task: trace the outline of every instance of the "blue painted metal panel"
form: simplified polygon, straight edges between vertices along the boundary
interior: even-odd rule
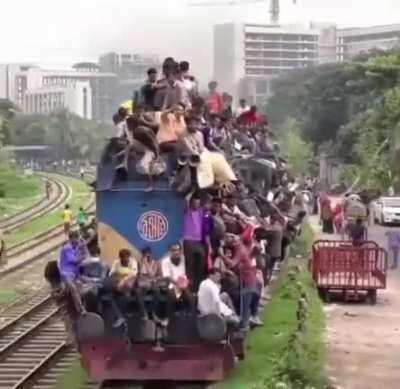
[[[182,236],[183,214],[184,210],[185,200],[173,191],[167,189],[161,190],[157,190],[147,193],[142,190],[136,190],[131,187],[127,187],[114,191],[103,191],[97,192],[97,221],[107,224],[139,250],[147,246],[151,247],[156,258],[163,256],[168,250],[170,245],[179,241]]]

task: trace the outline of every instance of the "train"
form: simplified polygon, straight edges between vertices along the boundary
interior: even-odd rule
[[[76,331],[82,365],[91,379],[96,382],[120,380],[128,381],[143,385],[155,382],[181,382],[205,385],[222,380],[234,370],[237,359],[244,359],[245,336],[242,332],[231,328],[218,315],[200,316],[196,314],[176,315],[170,319],[166,328],[153,321],[133,315],[128,316],[126,325],[115,329],[113,325],[115,317],[105,295],[101,315],[88,314],[78,320]],[[97,180],[95,185],[98,239],[102,261],[110,266],[117,257],[120,249],[128,249],[139,257],[143,247],[150,247],[157,260],[163,258],[171,246],[181,240],[185,198],[171,187],[168,172],[157,179],[151,193],[146,190],[148,184],[142,175],[137,175],[133,168],[123,180],[117,176],[115,163],[99,164],[97,171]]]

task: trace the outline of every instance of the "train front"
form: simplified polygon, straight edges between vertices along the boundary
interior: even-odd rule
[[[227,339],[226,330],[211,341],[203,338],[199,335],[199,319],[196,314],[177,315],[169,318],[168,326],[164,327],[152,320],[139,317],[131,307],[130,302],[120,297],[119,306],[126,320],[126,324],[115,329],[114,297],[108,293],[99,296],[101,309],[92,323],[89,318],[81,323],[79,346],[82,363],[90,378],[96,381],[115,380],[127,380],[142,383],[154,381],[211,382],[222,380],[234,366],[235,356],[234,346]],[[112,158],[98,166],[98,170],[96,191],[98,232],[102,261],[109,266],[116,260],[121,249],[128,249],[138,258],[143,247],[150,247],[155,257],[160,260],[167,254],[170,245],[181,241],[185,198],[170,186],[171,168],[167,165],[165,173],[158,177],[152,190],[148,190],[147,177],[136,173],[132,167],[122,178],[117,169],[118,160]],[[201,325],[210,327],[208,331],[214,332],[213,323],[203,323]]]

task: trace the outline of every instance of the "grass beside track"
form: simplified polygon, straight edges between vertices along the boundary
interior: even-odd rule
[[[8,246],[12,245],[31,238],[40,233],[46,230],[56,226],[62,223],[62,213],[63,205],[55,210],[25,225],[11,234],[6,236],[6,242]],[[71,197],[68,201],[71,207],[74,216],[76,216],[79,208],[81,206],[85,207],[90,200],[90,188],[83,182],[77,179],[69,177],[53,175],[62,180],[67,185],[71,187],[72,191]]]
[[[0,288],[0,308],[2,308],[2,305],[9,303],[11,301],[15,300],[22,295],[21,294],[21,293],[13,289],[5,288]]]
[[[44,193],[44,187],[43,182],[37,174],[30,177],[26,176],[20,171],[1,164],[0,167],[0,218],[11,216],[30,207],[40,200]]]
[[[322,338],[325,324],[323,308],[307,268],[308,252],[314,237],[314,232],[310,226],[306,224],[302,234],[293,245],[291,251],[291,259],[281,274],[272,294],[272,298],[263,315],[264,326],[252,332],[248,342],[248,352],[245,360],[241,362],[230,378],[216,387],[219,389],[301,389],[310,388],[321,389],[326,387],[326,380],[323,372],[324,350]],[[298,300],[300,296],[300,290],[306,293],[308,301],[308,314],[305,324],[305,330],[300,333],[295,343],[293,343],[293,336],[296,332],[298,323],[297,316]]]
[[[72,365],[68,371],[61,376],[59,380],[55,389],[70,389],[75,388],[73,389],[83,388],[85,383],[89,381],[88,380],[86,373],[82,367],[79,358],[77,358]]]

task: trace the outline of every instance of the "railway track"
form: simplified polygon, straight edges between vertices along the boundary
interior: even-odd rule
[[[28,283],[34,289],[40,284],[39,290],[27,294],[7,305],[0,310],[0,388],[32,388],[49,389],[55,387],[60,375],[68,369],[76,358],[76,351],[66,346],[64,325],[57,315],[57,309],[50,298],[49,291],[43,287],[43,272],[42,268],[54,251],[59,249],[66,239],[61,225],[40,234],[35,238],[12,247],[8,258],[13,262],[9,268],[0,270],[1,280],[3,284],[19,285]],[[91,201],[87,208],[91,208],[95,204]],[[18,258],[18,263],[14,262]]]
[[[0,227],[4,233],[8,234],[42,216],[56,209],[66,201],[70,195],[70,188],[61,181],[63,180],[41,174],[42,176],[51,182],[53,187],[51,198],[48,200],[41,201],[33,206],[11,217],[0,221]]]
[[[8,320],[0,329],[0,388],[14,389],[30,387],[30,383],[39,372],[56,356],[63,352],[67,352],[64,326],[57,316],[58,309],[51,300],[48,292],[43,292],[9,308],[6,313]]]
[[[0,269],[0,277],[15,271],[28,265],[31,263],[52,252],[59,249],[62,244],[64,244],[66,239],[63,226],[61,224],[40,233],[34,237],[14,245],[8,248],[6,258],[8,264]],[[94,200],[92,199],[85,208],[88,211],[92,210],[94,206]]]

